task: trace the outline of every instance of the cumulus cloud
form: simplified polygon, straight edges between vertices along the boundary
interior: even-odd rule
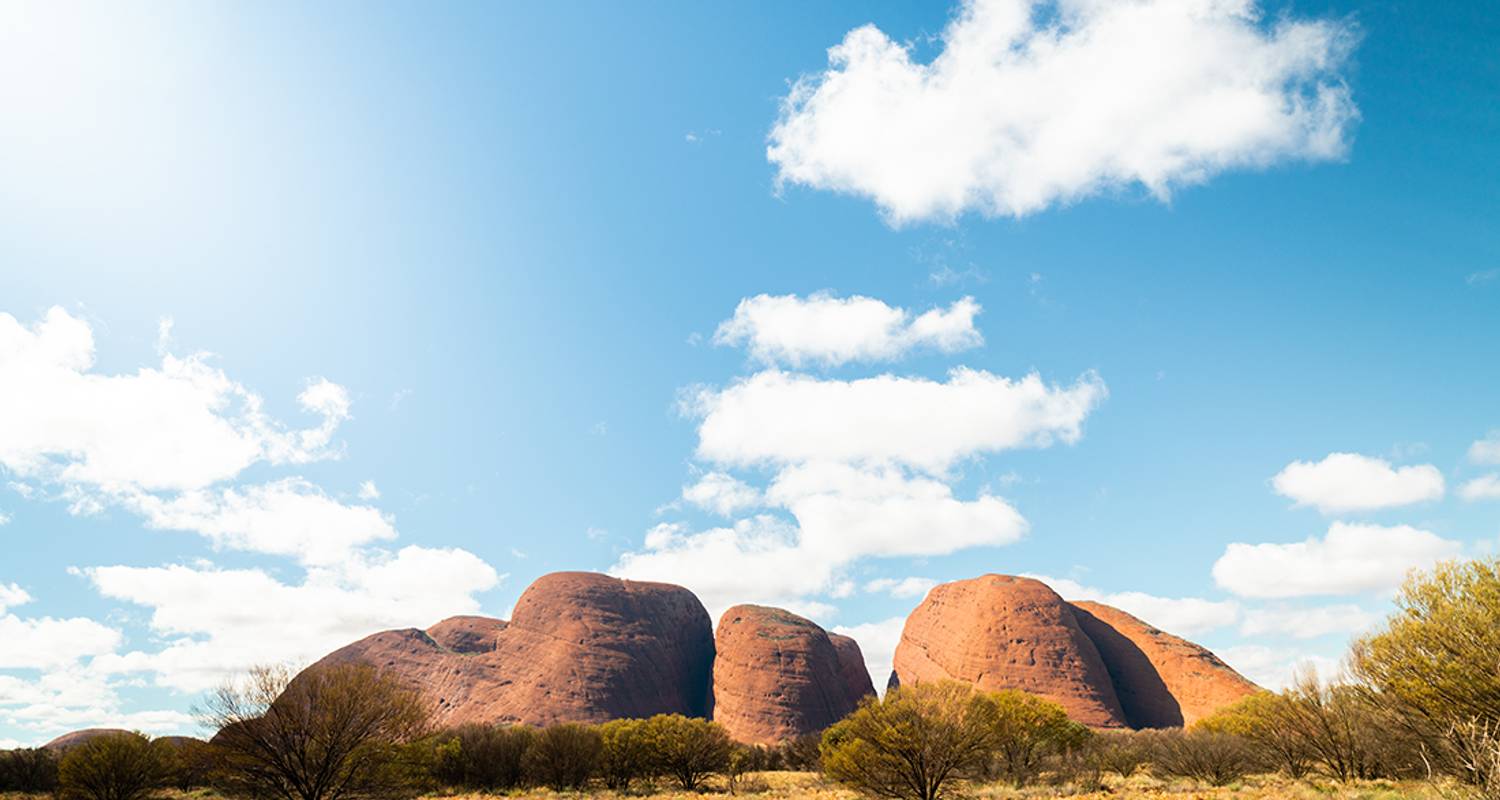
[[[32,598],[25,590],[15,583],[0,584],[0,614],[5,613],[9,608],[31,602]]]
[[[1334,522],[1325,536],[1292,543],[1230,544],[1212,568],[1216,584],[1239,596],[1257,598],[1284,598],[1327,595],[1346,595],[1389,591],[1399,586],[1409,569],[1426,568],[1440,560],[1459,555],[1462,545],[1409,525],[1388,526]]]
[[[684,410],[700,416],[698,456],[714,463],[738,466],[824,461],[899,463],[935,473],[961,458],[1009,449],[1075,442],[1081,437],[1083,420],[1108,394],[1103,380],[1088,372],[1070,386],[1048,385],[1035,372],[1018,381],[965,367],[952,370],[945,381],[887,375],[853,380],[828,380],[773,370],[763,371],[721,389],[701,389],[685,398]]]
[[[80,570],[104,596],[150,608],[150,629],[163,641],[160,650],[131,652],[95,659],[95,667],[114,674],[150,672],[159,685],[188,692],[202,691],[255,664],[271,662],[305,663],[351,641],[385,628],[425,627],[447,616],[479,610],[474,594],[494,587],[501,578],[488,564],[465,550],[408,546],[395,553],[365,552],[345,563],[309,570],[301,583],[287,583],[260,569],[224,569],[208,565],[172,565],[156,567],[104,566]]]
[[[1234,623],[1240,616],[1239,604],[1231,601],[1216,601],[1193,597],[1175,598],[1157,596],[1138,591],[1108,592],[1065,578],[1056,578],[1044,575],[1029,574],[1025,575],[1045,583],[1065,599],[1071,601],[1084,600],[1095,601],[1120,609],[1158,628],[1179,635],[1188,636],[1217,629]]]
[[[682,499],[696,506],[724,516],[729,516],[758,505],[762,502],[760,490],[724,472],[714,471],[705,474],[695,483],[682,489]]]
[[[1484,500],[1500,499],[1500,473],[1490,473],[1468,481],[1461,486],[1459,493],[1463,499],[1470,502]]]
[[[1337,658],[1290,648],[1267,647],[1263,645],[1249,644],[1230,647],[1218,651],[1218,655],[1234,669],[1263,688],[1278,691],[1290,685],[1297,674],[1309,669],[1322,676],[1331,677],[1341,674],[1343,670],[1342,663]]]
[[[965,0],[942,36],[942,51],[929,64],[916,61],[911,50],[871,24],[852,30],[828,52],[828,70],[796,81],[770,134],[767,157],[776,166],[778,181],[872,198],[892,223],[953,218],[967,211],[1018,217],[1113,189],[1138,185],[1164,200],[1178,187],[1204,182],[1224,170],[1264,167],[1287,160],[1325,160],[1343,157],[1358,113],[1340,73],[1356,38],[1347,25],[1281,16],[1268,23],[1254,0],[1133,0],[1106,3],[1093,0]]]
[[[898,616],[879,621],[849,626],[835,626],[832,631],[853,638],[859,645],[876,691],[883,695],[893,669],[894,651],[899,643],[905,622],[905,616]]]
[[[13,614],[0,615],[0,640],[6,644],[0,651],[0,669],[52,669],[71,664],[83,658],[113,652],[122,640],[121,632],[87,618],[21,618]]]
[[[393,539],[398,535],[390,518],[372,506],[348,506],[326,495],[321,489],[302,479],[293,478],[247,487],[189,491],[168,498],[139,492],[123,499],[121,503],[142,516],[150,528],[193,531],[209,538],[220,546],[269,554],[294,556],[306,564],[329,564],[346,558],[357,547],[378,541]]]
[[[1260,608],[1247,611],[1239,632],[1245,636],[1283,635],[1298,639],[1309,639],[1336,634],[1347,638],[1360,634],[1381,620],[1379,615],[1352,604],[1338,604],[1311,608],[1283,607]]]
[[[804,299],[795,295],[773,296],[763,294],[741,300],[732,318],[720,324],[713,339],[719,345],[744,346],[752,357],[767,364],[785,364],[797,368],[809,363],[830,366],[854,362],[892,361],[917,348],[929,348],[949,353],[981,345],[984,340],[973,324],[981,306],[968,296],[943,309],[935,308],[915,316],[909,310],[892,307],[879,300],[858,295],[844,298],[819,293]]]
[[[366,480],[361,483],[358,489],[357,495],[359,499],[370,501],[379,499],[381,494],[373,480]]]
[[[206,353],[184,358],[164,354],[160,365],[120,375],[94,371],[94,341],[90,325],[55,306],[38,322],[28,327],[0,312],[0,385],[26,387],[26,391],[0,392],[0,464],[20,477],[87,489],[190,490],[231,478],[255,463],[303,463],[337,454],[327,448],[336,426],[348,416],[348,396],[342,388],[323,379],[312,383],[298,398],[303,408],[322,417],[320,424],[307,430],[288,429],[263,413],[262,399],[210,365]]]
[[[1468,450],[1468,456],[1472,462],[1477,464],[1494,465],[1500,465],[1500,431],[1491,432],[1485,439],[1474,441]]]
[[[1300,506],[1312,506],[1326,514],[1374,510],[1403,506],[1441,498],[1445,489],[1444,477],[1432,464],[1396,468],[1385,460],[1353,453],[1332,453],[1319,462],[1296,461],[1286,467],[1271,480],[1276,492],[1293,500]]]

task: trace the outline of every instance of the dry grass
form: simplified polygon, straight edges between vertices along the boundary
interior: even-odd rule
[[[1018,789],[1002,785],[968,786],[954,796],[985,800],[1025,800],[1068,797],[1084,800],[1120,800],[1124,798],[1169,798],[1179,800],[1448,800],[1465,795],[1454,787],[1434,787],[1424,783],[1378,781],[1341,784],[1324,781],[1294,781],[1275,775],[1253,776],[1230,786],[1214,788],[1181,780],[1165,781],[1141,773],[1125,781],[1111,775],[1102,791],[1077,794],[1071,786],[1039,785]],[[730,793],[724,779],[715,779],[702,793],[687,792],[661,785],[654,787],[642,786],[626,794],[601,789],[560,793],[542,789],[520,791],[506,797],[539,800],[588,797],[623,800],[725,800],[740,796],[760,800],[859,800],[860,794],[828,783],[815,773],[787,772],[753,773],[742,778],[738,792]],[[162,800],[216,800],[212,792],[200,790],[191,792],[164,792]],[[458,793],[432,795],[422,800],[490,800],[496,796]],[[51,800],[50,796],[0,793],[0,800]]]

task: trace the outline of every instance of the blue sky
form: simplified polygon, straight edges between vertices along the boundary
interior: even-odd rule
[[[1065,596],[1098,596],[1213,647],[1253,678],[1272,685],[1301,659],[1331,665],[1353,632],[1379,618],[1402,571],[1441,557],[1490,553],[1500,527],[1500,263],[1498,14],[1475,3],[992,3],[977,4],[455,5],[425,13],[392,4],[169,4],[148,17],[102,4],[19,3],[0,9],[0,535],[0,744],[37,742],[93,723],[192,733],[188,709],[207,687],[255,661],[306,659],[366,633],[472,611],[503,616],[530,580],[554,569],[587,569],[674,580],[696,589],[712,611],[737,600],[783,604],[858,635],[876,672],[929,583],[993,572],[1046,575]]]

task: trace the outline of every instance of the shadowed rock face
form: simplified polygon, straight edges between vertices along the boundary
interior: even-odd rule
[[[856,706],[864,698],[875,694],[873,683],[861,650],[856,640],[851,637],[830,632],[829,637],[838,655],[839,669],[851,703]]]
[[[1080,628],[1093,640],[1105,662],[1129,725],[1138,729],[1192,725],[1195,721],[1260,690],[1205,648],[1159,630],[1123,611],[1096,602],[1080,601],[1071,603]]]
[[[129,734],[128,730],[111,728],[89,728],[63,734],[43,745],[44,749],[55,751],[62,751],[85,743],[90,740],[99,736],[114,734]]]
[[[546,725],[569,721],[590,722],[671,712],[703,717],[712,715],[711,679],[714,645],[708,614],[692,592],[670,584],[626,581],[595,573],[555,573],[540,578],[521,595],[510,622],[472,617],[451,618],[425,631],[410,629],[380,632],[330,654],[313,666],[361,661],[396,673],[430,705],[436,724],[448,726],[471,722]]]
[[[870,684],[867,672],[860,666],[864,676],[863,686],[853,683],[854,676],[846,674],[839,647],[823,629],[811,621],[781,609],[742,604],[728,609],[720,619],[716,640],[717,654],[714,665],[714,720],[722,724],[733,739],[745,742],[771,744],[822,730],[851,712]],[[858,657],[857,644],[852,653]]]
[[[935,586],[907,620],[895,653],[893,682],[902,685],[949,679],[970,683],[983,690],[1018,689],[1060,703],[1072,719],[1097,728],[1125,728],[1127,721],[1104,663],[1092,640],[1080,629],[1071,607],[1046,585],[1033,579],[996,575],[984,576]]]

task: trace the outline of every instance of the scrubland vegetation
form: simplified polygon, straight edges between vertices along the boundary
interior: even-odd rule
[[[716,723],[671,714],[595,725],[565,724],[544,728],[474,725],[434,732],[414,695],[371,667],[330,667],[293,679],[286,670],[264,669],[210,697],[201,715],[218,733],[210,743],[106,733],[61,753],[29,748],[0,753],[0,793],[53,794],[65,800],[142,800],[153,795],[190,793],[279,800],[347,800],[482,795],[694,796],[706,792],[782,797],[997,798],[1088,796],[1500,798],[1500,561],[1451,563],[1408,580],[1386,625],[1352,645],[1348,674],[1329,681],[1307,672],[1282,692],[1254,695],[1184,730],[1097,732],[1071,721],[1055,703],[1016,691],[982,693],[956,683],[929,683],[892,690],[882,699],[872,698],[821,735],[766,748],[735,744]]]

